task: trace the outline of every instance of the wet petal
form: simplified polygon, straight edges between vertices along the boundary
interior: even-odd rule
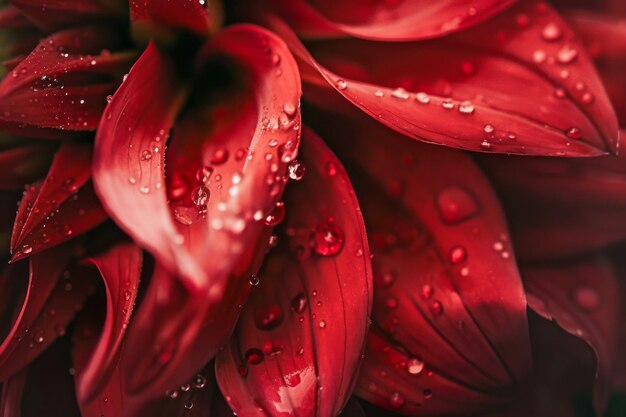
[[[207,6],[208,0],[185,0],[173,2],[166,0],[131,0],[130,5],[131,17],[136,24],[138,22],[149,27],[154,26],[156,30],[171,29],[185,29],[200,35],[207,35],[212,27],[212,23],[208,13]]]
[[[546,319],[553,320],[566,331],[580,338],[594,350],[597,360],[596,381],[594,391],[594,401],[598,415],[602,415],[606,407],[612,384],[618,334],[620,304],[619,287],[614,274],[608,262],[593,258],[575,262],[521,267],[530,308]]]
[[[209,359],[230,334],[238,313],[233,307],[242,302],[249,287],[248,278],[258,267],[271,229],[262,220],[273,213],[281,197],[288,162],[297,155],[300,123],[299,102],[300,90],[297,66],[282,41],[263,29],[248,25],[229,27],[210,41],[201,52],[196,69],[205,81],[225,76],[228,81],[207,90],[200,84],[189,97],[185,86],[177,84],[175,71],[154,46],[150,45],[110,104],[111,120],[104,119],[98,131],[94,164],[94,175],[100,196],[114,220],[138,242],[154,254],[159,264],[145,299],[128,334],[129,357],[135,368],[127,370],[128,392],[137,397],[153,398],[186,379]],[[178,114],[185,101],[189,104],[185,113]],[[164,145],[169,136],[168,153],[164,156]],[[154,101],[153,90],[162,94]],[[145,351],[146,340],[153,349]],[[167,176],[164,170],[164,157],[167,161]]]
[[[30,272],[22,303],[16,305],[15,318],[8,333],[0,346],[0,380],[4,380],[24,368],[58,337],[65,334],[65,327],[73,318],[77,310],[79,310],[88,294],[94,290],[93,277],[85,268],[73,267],[66,269],[72,247],[61,247],[30,258]],[[12,276],[3,276],[2,279],[21,279],[26,277]]]
[[[322,116],[329,128],[326,135],[348,166],[363,212],[374,255],[374,284],[373,333],[357,389],[357,395],[380,406],[406,414],[417,413],[429,415],[478,411],[498,404],[510,396],[515,385],[526,377],[531,364],[524,292],[517,270],[505,222],[496,197],[480,171],[464,153],[419,144],[361,116],[355,120],[345,118],[335,119],[326,114]]]
[[[307,52],[287,26],[277,21],[271,25],[280,33],[303,63],[306,81],[313,87],[320,87],[319,78],[310,77],[311,70],[317,71],[331,87],[359,108],[380,122],[414,139],[473,151],[544,155],[590,156],[617,151],[618,128],[615,115],[600,79],[581,45],[562,19],[544,3],[524,2],[474,28],[440,40],[411,43],[375,43],[351,40],[312,44],[311,49],[318,62]],[[328,92],[323,99],[325,103],[332,102]]]
[[[107,314],[100,339],[88,363],[80,376],[78,384],[78,395],[83,401],[88,402],[108,380],[113,372],[119,358],[123,339],[134,305],[137,292],[142,265],[142,254],[140,249],[132,244],[120,244],[104,254],[90,260],[99,270],[105,285],[107,297]]]
[[[234,412],[240,415],[253,415],[263,410],[266,415],[337,416],[347,402],[353,388],[367,332],[372,290],[371,267],[367,239],[359,208],[347,175],[334,155],[313,132],[305,130],[300,159],[306,168],[304,178],[290,189],[286,197],[287,216],[286,221],[287,233],[278,237],[278,246],[270,252],[258,277],[260,284],[253,291],[250,302],[244,308],[232,341],[217,355],[216,372],[220,386]],[[334,166],[331,176],[327,166]]]
[[[381,2],[377,1],[345,0],[336,2],[295,0],[272,0],[264,3],[257,13],[272,11],[290,23],[301,36],[312,38],[347,35],[365,39],[388,41],[399,41],[414,40],[438,37],[470,27],[498,13],[513,4],[513,0],[498,1],[494,0],[470,1],[462,0],[434,3],[427,0],[389,1]],[[255,11],[253,3],[251,10]]]
[[[98,27],[65,30],[42,40],[32,53],[22,61],[0,83],[0,126],[3,130],[26,136],[43,137],[58,137],[62,134],[53,130],[85,131],[95,130],[107,102],[106,97],[114,92],[134,57],[134,53],[115,53],[122,44],[121,36],[113,29]]]
[[[532,158],[500,157],[481,158],[480,162],[494,184],[501,198],[511,226],[512,234],[518,256],[525,260],[549,260],[578,254],[618,242],[626,238],[626,220],[623,214],[626,209],[626,157],[621,155],[579,160],[555,158],[546,159]]]

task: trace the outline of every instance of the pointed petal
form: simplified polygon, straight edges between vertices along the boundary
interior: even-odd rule
[[[118,245],[103,255],[90,259],[99,270],[105,285],[107,297],[107,315],[100,339],[88,363],[80,376],[78,384],[78,396],[87,403],[100,389],[107,381],[113,372],[119,358],[123,339],[133,308],[138,288],[142,265],[142,254],[140,249],[134,245],[129,243]]]
[[[232,331],[238,312],[233,306],[243,302],[249,285],[247,279],[258,267],[270,230],[261,220],[272,212],[280,200],[287,164],[296,154],[299,141],[299,79],[295,62],[280,39],[263,29],[248,25],[230,27],[211,40],[201,52],[197,68],[204,80],[227,76],[233,83],[220,83],[219,89],[230,87],[235,91],[206,91],[196,87],[187,111],[175,120],[186,99],[186,86],[177,84],[174,69],[152,44],[137,63],[107,109],[113,116],[111,121],[104,119],[98,131],[94,163],[94,177],[99,194],[114,220],[139,243],[155,255],[159,264],[145,299],[129,331],[128,354],[135,368],[125,369],[129,394],[147,399],[156,397],[174,385],[187,379],[215,353]],[[167,155],[167,178],[164,171],[164,143],[172,128]],[[224,98],[207,103],[206,97],[220,97]],[[158,101],[153,98],[153,91],[161,92]],[[252,216],[257,212],[263,215],[256,221]],[[146,340],[153,349],[145,350]]]
[[[47,31],[51,31],[66,27],[84,25],[90,23],[102,24],[108,21],[121,21],[126,18],[128,11],[124,1],[114,0],[82,0],[78,2],[63,0],[10,0],[12,5],[18,9],[42,30]]]
[[[302,145],[302,159],[307,169],[303,180],[290,189],[286,197],[288,235],[279,236],[279,246],[271,251],[259,275],[260,285],[254,289],[249,303],[244,309],[233,337],[225,349],[219,352],[216,361],[216,372],[221,389],[235,413],[244,416],[257,414],[260,408],[269,416],[297,415],[302,416],[337,416],[347,402],[353,388],[368,328],[372,289],[371,266],[365,229],[355,196],[346,173],[337,159],[318,137],[305,129]],[[334,167],[331,175],[328,171],[328,165]]]
[[[92,277],[84,268],[76,267],[65,270],[68,260],[71,255],[71,247],[62,247],[32,257],[28,284],[23,302],[17,306],[18,312],[9,332],[0,346],[0,380],[4,380],[24,368],[58,337],[65,333],[65,327],[73,318],[76,311],[80,309],[84,300],[89,293],[94,290]],[[13,279],[19,279],[19,277],[9,277]]]
[[[0,84],[0,126],[3,130],[17,134],[46,137],[46,129],[56,129],[74,131],[95,130],[106,104],[106,97],[114,92],[134,57],[134,53],[114,53],[123,43],[122,37],[112,28],[89,27],[58,32],[41,41],[32,53],[20,63]]]
[[[615,243],[626,238],[626,219],[623,214],[626,209],[626,157],[622,155],[579,160],[555,158],[545,159],[533,158],[499,157],[481,158],[480,162],[498,191],[511,225],[513,239],[518,256],[525,260],[548,260],[575,255]]]
[[[208,0],[201,2],[197,0],[184,0],[173,2],[166,0],[131,0],[130,5],[131,17],[135,24],[139,22],[147,26],[154,26],[156,30],[173,29],[183,29],[188,30],[202,36],[206,36],[209,32],[212,26],[209,16],[206,4]]]
[[[312,49],[319,62],[312,57],[285,24],[275,20],[271,25],[287,42],[306,68],[311,66],[338,92],[359,108],[380,122],[414,139],[473,151],[541,155],[591,156],[617,151],[618,128],[615,115],[600,79],[591,62],[572,32],[553,10],[543,3],[529,1],[520,3],[504,13],[474,28],[440,40],[425,42],[389,44],[348,40],[313,44]]]
[[[526,315],[526,303],[503,216],[496,197],[485,178],[469,157],[463,153],[416,143],[362,116],[356,119],[335,119],[326,114],[321,116],[328,127],[326,134],[350,171],[373,245],[375,294],[372,318],[374,329],[396,353],[383,350],[384,342],[371,342],[356,391],[359,396],[378,405],[406,414],[417,413],[429,415],[476,411],[500,403],[526,375],[531,364]],[[381,366],[388,378],[381,378]]]
[[[566,331],[580,338],[594,350],[597,360],[597,368],[594,392],[594,401],[598,415],[602,415],[606,408],[611,389],[617,344],[620,305],[619,290],[615,275],[607,262],[594,258],[578,261],[549,265],[522,267],[522,274],[530,308],[546,319],[553,320]]]
[[[45,142],[32,142],[25,141],[25,145],[7,147],[0,149],[0,164],[3,168],[3,174],[0,180],[0,190],[20,190],[27,184],[32,183],[44,177],[48,170],[56,145]]]
[[[382,41],[403,41],[424,39],[438,37],[471,27],[502,11],[514,3],[514,0],[488,0],[474,1],[460,0],[434,3],[428,0],[410,0],[398,2],[385,2],[354,0],[345,0],[336,2],[295,0],[274,0],[263,2],[263,7],[255,10],[256,1],[251,6],[255,13],[272,11],[291,24],[301,36],[312,38],[335,36],[343,34],[359,38]]]

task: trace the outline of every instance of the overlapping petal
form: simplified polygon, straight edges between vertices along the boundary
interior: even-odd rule
[[[23,189],[24,185],[35,182],[44,177],[47,172],[51,162],[53,153],[57,145],[48,141],[33,141],[23,138],[5,137],[0,134],[0,165],[4,169],[2,177],[0,179],[0,190],[19,190]]]
[[[0,349],[0,380],[4,381],[17,372],[23,369],[58,337],[64,334],[66,325],[72,320],[77,310],[81,308],[86,296],[95,289],[93,278],[84,268],[76,267],[68,268],[72,247],[65,246],[31,257],[30,262],[30,271],[24,296],[18,298],[22,302],[15,304],[15,312],[7,311],[3,313],[13,318],[9,331],[4,337]],[[27,277],[6,275],[2,279],[23,279]]]
[[[380,41],[403,41],[424,39],[438,37],[470,27],[500,12],[513,4],[515,0],[488,0],[476,1],[458,0],[434,3],[428,0],[382,1],[343,0],[332,2],[318,0],[314,1],[296,0],[273,0],[264,2],[261,8],[257,2],[251,2],[249,14],[256,13],[275,13],[290,23],[297,30],[298,34],[306,38],[335,37],[345,35]]]
[[[615,115],[605,91],[591,61],[564,21],[544,3],[525,1],[476,27],[442,39],[425,42],[388,44],[352,40],[310,43],[311,56],[285,24],[274,19],[271,24],[289,44],[303,65],[304,78],[311,87],[321,87],[319,74],[341,95],[378,121],[410,137],[428,142],[475,151],[546,155],[591,156],[617,151],[618,128]],[[328,93],[322,96],[326,106],[335,99]]]
[[[605,411],[612,383],[617,344],[620,308],[619,288],[615,275],[607,261],[595,258],[572,262],[522,267],[522,274],[530,308],[546,319],[555,321],[560,327],[584,341],[594,350],[597,360],[597,368],[594,401],[599,416]]]
[[[469,158],[460,152],[434,148],[414,142],[361,116],[355,120],[334,118],[326,113],[323,117],[332,128],[326,133],[349,168],[373,245],[375,286],[372,333],[357,390],[358,395],[378,405],[406,414],[424,413],[428,415],[477,411],[497,405],[510,396],[517,383],[524,379],[531,365],[524,292],[517,270],[507,229],[497,199],[482,174]],[[352,151],[358,145],[359,152]]]
[[[626,221],[624,214],[626,207],[626,157],[620,155],[581,160],[558,158],[543,159],[539,158],[495,157],[481,158],[481,164],[496,187],[508,216],[517,253],[523,260],[550,260],[579,254],[618,242],[626,238]]]
[[[135,240],[154,254],[158,262],[150,287],[129,333],[128,354],[134,369],[125,369],[130,395],[153,398],[186,379],[209,359],[230,334],[238,313],[232,306],[243,302],[249,287],[248,278],[258,267],[270,230],[263,220],[274,212],[285,182],[286,165],[297,153],[300,123],[299,106],[300,87],[296,64],[281,40],[263,29],[248,25],[229,27],[206,44],[188,77],[209,82],[208,88],[197,86],[191,95],[166,56],[151,45],[133,68],[127,80],[115,95],[98,130],[94,163],[95,182],[102,200],[111,215]],[[209,87],[218,76],[219,88]],[[152,347],[147,353],[144,347],[147,340]],[[153,91],[159,91],[159,100],[154,100]],[[167,176],[164,167],[165,157],[167,161]],[[165,142],[169,151],[164,155]]]
[[[149,26],[154,26],[156,30],[171,29],[185,29],[200,35],[207,35],[212,28],[212,24],[207,7],[208,0],[182,0],[174,2],[167,0],[130,0],[130,5],[131,17],[136,24],[138,23]]]
[[[18,209],[11,239],[12,260],[15,261],[59,244],[91,229],[107,218],[94,192],[90,181],[91,171],[92,144],[66,142],[61,145],[55,156],[45,181],[28,186]]]
[[[234,412],[242,416],[258,415],[260,409],[268,416],[298,415],[303,416],[337,416],[346,404],[353,388],[367,333],[372,293],[371,263],[365,229],[358,204],[346,173],[334,155],[312,131],[305,130],[301,150],[301,161],[306,168],[304,177],[288,191],[285,202],[287,209],[286,232],[278,237],[279,245],[270,252],[259,275],[260,285],[254,289],[250,300],[244,309],[233,338],[217,356],[216,371],[220,387]]]
[[[22,60],[0,84],[0,128],[20,135],[38,137],[63,137],[69,135],[61,130],[75,131],[88,131],[96,128],[107,102],[106,98],[115,91],[134,58],[134,52],[115,52],[123,46],[123,37],[115,27],[110,28],[94,26],[67,30],[56,33],[41,41],[29,56]]]

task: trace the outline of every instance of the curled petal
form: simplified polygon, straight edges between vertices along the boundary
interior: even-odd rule
[[[513,4],[515,0],[486,0],[478,1],[458,0],[434,3],[427,0],[412,0],[397,2],[387,2],[348,0],[329,2],[325,1],[285,0],[271,0],[263,3],[262,12],[272,11],[290,23],[302,37],[315,38],[347,35],[359,38],[381,41],[403,41],[435,38],[471,27],[500,12]]]
[[[203,81],[220,79],[219,85],[197,85],[191,95],[166,58],[151,44],[133,68],[127,80],[115,95],[107,110],[113,117],[104,118],[98,130],[94,163],[95,182],[102,200],[114,220],[139,243],[155,255],[159,264],[145,299],[129,332],[128,354],[135,367],[127,369],[128,392],[134,396],[154,398],[177,383],[181,383],[210,359],[231,333],[239,311],[232,306],[242,302],[249,287],[248,278],[258,267],[270,230],[262,220],[271,214],[280,200],[285,181],[286,164],[297,155],[300,123],[299,101],[300,82],[295,62],[280,39],[263,29],[248,25],[230,26],[206,44],[193,69]],[[153,91],[160,91],[159,100],[154,100]],[[164,154],[164,146],[169,136],[168,153]],[[146,339],[153,348],[145,352]],[[167,157],[167,176],[163,159]],[[185,113],[179,111],[187,103]]]
[[[596,381],[594,391],[594,401],[598,415],[603,415],[610,393],[616,355],[620,306],[619,287],[614,274],[608,263],[598,259],[586,259],[586,260],[542,266],[529,266],[521,268],[530,308],[544,318],[555,321],[561,328],[584,341],[594,350],[597,361]]]
[[[382,123],[408,136],[419,140],[473,151],[541,155],[591,156],[617,151],[618,127],[615,115],[600,79],[581,45],[564,22],[544,3],[522,2],[496,17],[462,33],[427,42],[387,44],[348,40],[312,44],[313,57],[284,24],[275,20],[271,24],[284,38],[301,61],[308,76],[304,78],[312,86],[319,86],[320,75],[336,91],[363,111]],[[318,72],[317,78],[311,78],[311,71]]]
[[[82,0],[78,2],[63,0],[10,0],[11,4],[19,10],[41,29],[45,31],[52,31],[67,27],[83,25],[87,23],[96,23],[100,24],[109,21],[123,20],[127,14],[127,7],[124,1],[116,0]]]
[[[78,383],[78,395],[83,401],[88,402],[108,380],[113,372],[120,355],[123,337],[133,309],[137,293],[142,264],[142,254],[140,249],[132,244],[120,244],[106,253],[91,260],[99,270],[105,285],[107,297],[107,314],[100,338],[88,363],[80,376]]]
[[[481,172],[465,154],[456,151],[436,148],[411,141],[363,117],[356,119],[333,119],[324,114],[326,124],[335,128],[335,132],[326,132],[350,171],[373,245],[374,259],[374,304],[372,318],[375,336],[370,342],[356,390],[357,395],[377,405],[405,414],[435,415],[483,410],[498,404],[511,395],[517,383],[525,379],[531,364],[524,292],[516,266],[505,222],[497,199]]]
[[[353,388],[367,332],[372,290],[371,266],[365,229],[358,204],[346,173],[334,155],[313,132],[305,130],[302,146],[302,161],[306,167],[304,179],[287,192],[286,205],[288,211],[286,223],[288,234],[279,237],[279,246],[270,252],[259,275],[260,283],[253,291],[250,302],[246,305],[230,343],[217,356],[216,371],[220,387],[234,412],[243,416],[255,415],[260,407],[267,416],[297,415],[302,416],[337,416],[348,400]]]
[[[500,196],[511,225],[512,234],[518,256],[525,260],[549,260],[578,254],[621,241],[626,237],[626,220],[623,214],[626,209],[626,157],[621,155],[579,160],[556,158],[545,159],[535,158],[500,157],[481,158],[480,162],[494,184]]]
[[[3,79],[0,85],[0,126],[3,130],[27,136],[42,137],[57,137],[69,134],[53,131],[58,130],[80,131],[95,130],[107,102],[106,97],[114,92],[134,57],[133,53],[113,53],[108,48],[118,49],[122,44],[121,36],[112,28],[96,27],[78,28],[56,33],[45,39]]]
[[[65,333],[65,326],[70,322],[88,294],[94,290],[92,276],[83,268],[77,267],[66,269],[71,253],[71,247],[66,246],[30,257],[30,272],[22,303],[17,305],[14,315],[15,318],[8,333],[0,346],[0,380],[4,380],[24,368],[58,337]],[[3,276],[2,279],[21,279],[14,276]]]

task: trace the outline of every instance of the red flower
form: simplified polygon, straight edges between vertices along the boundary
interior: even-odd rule
[[[623,157],[616,157],[619,147],[619,124],[610,100],[622,117],[623,81],[619,69],[626,52],[622,25],[602,15],[610,5],[579,13],[563,8],[564,19],[549,5],[535,0],[505,1],[288,1],[120,0],[14,0],[0,12],[7,72],[0,84],[2,227],[6,264],[0,278],[0,415],[164,416],[179,415],[363,416],[370,415],[564,416],[593,407],[601,416],[613,395],[624,389],[624,369],[616,354],[624,343],[620,252],[626,239]],[[15,218],[9,213],[25,185]]]

